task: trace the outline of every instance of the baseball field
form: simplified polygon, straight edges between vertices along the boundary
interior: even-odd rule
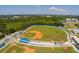
[[[54,41],[58,41],[62,42],[60,41],[66,42],[67,40],[67,35],[64,31],[57,28],[53,26],[43,25],[34,25],[32,26],[21,35],[21,37],[25,37],[30,39],[31,40],[44,41],[50,41],[50,42]]]
[[[44,25],[40,26],[42,25],[34,25],[30,27],[31,28],[26,29],[26,31],[19,36],[19,38],[23,38],[21,37],[28,38],[31,42],[32,40],[35,41],[39,41],[52,42],[67,42],[68,40],[67,41],[67,36],[66,32],[65,32],[62,30],[58,28],[53,26]],[[48,47],[34,46],[29,45],[21,43],[22,42],[18,43],[20,42],[16,43],[11,43],[3,48],[4,49],[0,49],[0,52],[4,53],[2,52],[7,53],[72,53],[76,52],[73,48],[72,46],[63,46],[61,47],[62,46],[58,47],[51,46],[53,47]]]

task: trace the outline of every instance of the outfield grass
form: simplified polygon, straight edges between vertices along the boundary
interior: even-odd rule
[[[29,46],[29,45],[19,44],[18,42],[15,46],[12,46],[9,48],[7,47],[7,48],[4,48],[7,49],[6,51],[4,49],[5,53],[12,53],[12,51],[16,51],[16,53],[23,53],[25,50],[23,47],[26,47],[26,48],[28,47],[33,49],[35,49],[35,53],[75,53],[76,52],[73,48],[69,46],[69,47],[67,47],[68,49],[66,50],[64,49],[64,47],[37,47],[37,46]],[[7,48],[8,48],[8,49]]]
[[[32,31],[37,31],[42,33],[42,38],[37,41],[52,41],[50,40],[59,41],[63,41],[61,40],[66,41],[67,41],[67,35],[64,31],[59,29],[52,26],[43,25],[39,25],[35,26],[36,25],[33,26],[22,35],[23,36],[28,38],[32,40],[36,40],[32,38],[35,36],[35,33],[29,33]]]

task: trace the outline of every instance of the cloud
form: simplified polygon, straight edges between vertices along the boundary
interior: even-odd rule
[[[35,5],[35,7],[40,7],[40,5]]]
[[[59,8],[54,7],[50,7],[49,10],[49,11],[60,12],[67,12],[67,10]]]

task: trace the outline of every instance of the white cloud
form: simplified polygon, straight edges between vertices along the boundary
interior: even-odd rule
[[[35,5],[35,7],[40,7],[40,5]]]
[[[59,8],[54,7],[50,7],[49,9],[50,11],[61,12],[67,12],[67,10]]]

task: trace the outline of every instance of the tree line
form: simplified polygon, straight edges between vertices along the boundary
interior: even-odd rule
[[[51,16],[51,17],[47,17],[47,16],[19,16],[17,17],[17,16],[16,17],[12,16],[10,17],[8,16],[8,17],[0,17],[0,32],[4,34],[3,36],[5,36],[6,34],[10,34],[16,32],[17,31],[23,30],[32,25],[38,25],[41,24],[41,25],[45,25],[46,24],[46,25],[53,25],[53,26],[64,26],[64,24],[62,22],[66,18],[64,16]],[[10,25],[12,25],[11,27]],[[1,37],[2,38],[2,36]],[[17,24],[18,24],[18,25]],[[17,25],[17,26],[16,25]]]

